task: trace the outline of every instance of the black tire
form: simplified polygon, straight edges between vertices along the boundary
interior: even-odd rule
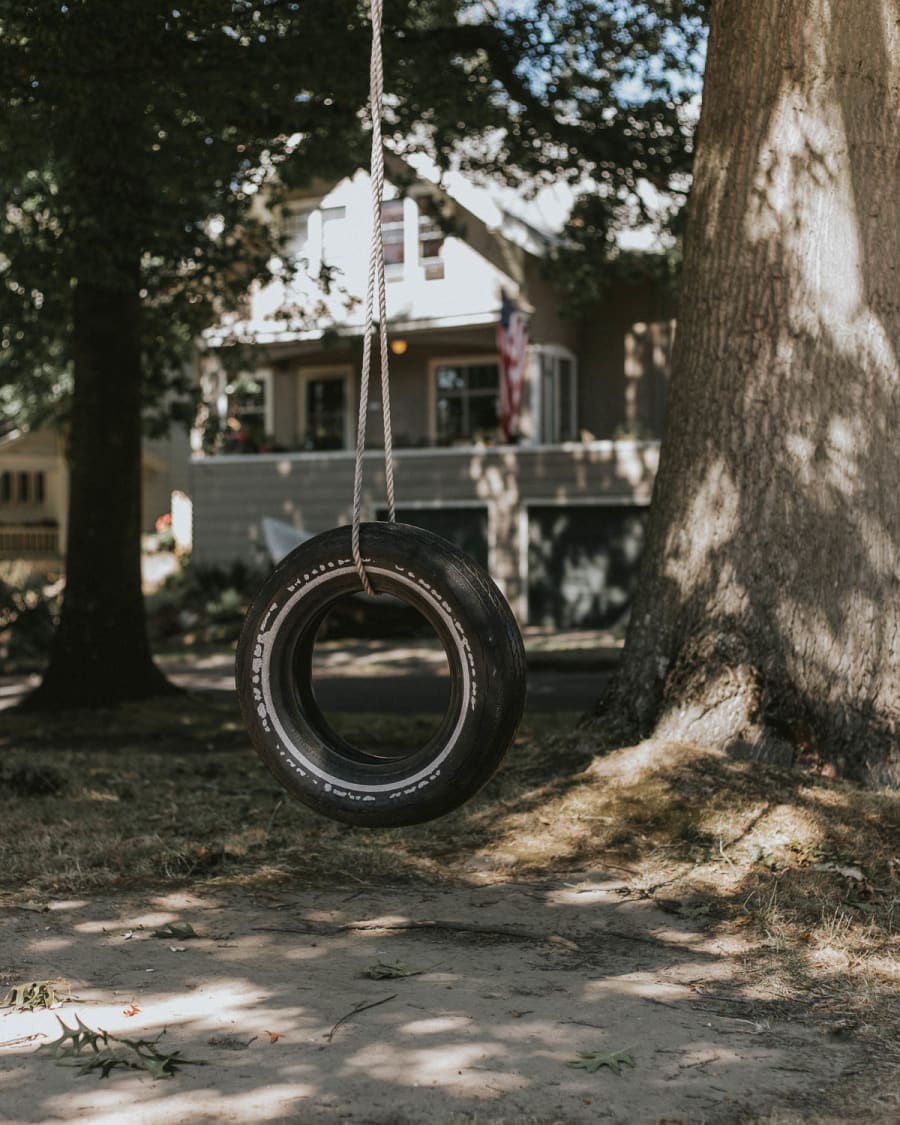
[[[331,728],[317,704],[312,683],[312,658],[317,630],[337,600],[362,590],[352,559],[350,527],[337,528],[305,542],[282,561],[262,587],[248,611],[237,650],[236,674],[242,712],[255,749],[274,775],[293,796],[331,818],[356,825],[394,826],[418,823],[443,815],[466,801],[492,776],[511,742],[523,713],[526,690],[526,664],[521,636],[509,606],[491,579],[472,559],[441,537],[413,526],[380,522],[360,526],[360,549],[371,584],[377,593],[393,595],[414,608],[429,622],[443,643],[450,671],[450,702],[437,730],[421,749],[378,757],[353,747]]]

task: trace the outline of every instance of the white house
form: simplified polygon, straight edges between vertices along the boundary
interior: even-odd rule
[[[643,286],[619,290],[593,317],[578,321],[561,317],[558,298],[541,274],[552,235],[498,204],[488,191],[451,194],[422,178],[403,189],[389,184],[381,216],[386,258],[392,409],[398,518],[428,527],[460,543],[490,570],[522,621],[560,625],[613,624],[621,618],[629,596],[657,459],[672,328],[667,298]],[[210,412],[205,432],[218,436],[192,458],[190,486],[194,509],[194,555],[204,564],[253,559],[262,552],[262,518],[272,516],[314,533],[349,520],[372,207],[368,175],[362,173],[291,197],[282,210],[287,254],[303,259],[312,278],[326,270],[333,284],[325,295],[309,280],[255,292],[245,318],[210,331],[201,375]],[[497,336],[504,296],[525,320],[528,336],[521,401],[512,430],[504,427],[500,406],[503,372]],[[381,412],[376,361],[369,415],[363,518],[384,515]],[[244,346],[242,375],[229,374],[221,359],[240,342]]]

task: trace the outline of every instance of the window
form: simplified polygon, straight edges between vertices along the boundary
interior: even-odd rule
[[[308,240],[308,233],[309,219],[311,212],[309,208],[300,208],[284,208],[281,219],[281,234],[286,245],[297,250],[305,246]]]
[[[311,378],[305,382],[305,411],[306,425],[305,442],[306,448],[316,450],[333,450],[345,448],[346,412],[346,380],[343,376]]]
[[[540,352],[541,390],[539,440],[543,443],[550,444],[574,440],[577,436],[576,372],[574,358],[562,349],[548,348]]]
[[[39,470],[13,472],[5,470],[0,476],[0,505],[5,507],[20,506],[43,506],[46,496],[45,473]]]
[[[321,209],[322,232],[322,259],[325,264],[331,266],[343,266],[348,260],[352,249],[348,242],[348,233],[346,220],[346,208],[342,206],[335,206]]]
[[[479,363],[456,363],[439,365],[435,371],[436,391],[436,434],[438,445],[448,445],[461,442],[497,441],[499,428],[498,404],[499,396],[499,368],[495,362]]]
[[[384,248],[385,267],[389,270],[393,267],[395,273],[403,266],[405,257],[404,242],[404,203],[402,199],[383,202],[381,211],[382,233]]]
[[[444,233],[437,221],[434,212],[434,202],[427,198],[420,198],[418,202],[418,240],[420,265],[424,268],[426,281],[444,278],[444,269],[441,255],[444,241]]]
[[[258,452],[266,444],[267,428],[267,379],[260,373],[255,375],[243,374],[226,388],[227,400],[227,414],[223,444],[223,453],[245,453]]]

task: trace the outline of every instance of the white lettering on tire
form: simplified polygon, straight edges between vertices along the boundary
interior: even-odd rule
[[[454,747],[465,724],[467,711],[475,709],[477,695],[477,683],[474,658],[464,627],[453,615],[451,606],[411,570],[397,566],[390,570],[366,564],[368,573],[386,577],[413,590],[419,598],[428,602],[433,610],[444,622],[456,646],[461,673],[462,689],[456,724],[446,741],[432,761],[413,775],[391,783],[373,784],[352,782],[327,772],[314,763],[291,740],[284,729],[272,698],[270,669],[272,645],[282,624],[298,601],[324,582],[355,569],[348,559],[323,564],[288,585],[289,598],[279,610],[277,602],[272,604],[261,622],[254,647],[251,677],[258,716],[267,732],[274,731],[280,741],[276,751],[287,766],[334,797],[355,801],[374,801],[373,793],[380,793],[392,798],[407,796],[425,788],[440,775],[440,767]]]

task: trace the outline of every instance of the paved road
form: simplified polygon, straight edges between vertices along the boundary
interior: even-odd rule
[[[315,685],[317,697],[323,709],[356,712],[394,711],[399,712],[444,712],[448,696],[446,678],[412,673],[401,676],[316,678]],[[529,673],[526,710],[540,712],[583,712],[589,710],[596,701],[608,672],[540,671]]]
[[[445,657],[438,647],[415,644],[407,648],[386,642],[331,643],[318,650],[314,681],[316,693],[323,709],[353,712],[444,712],[448,700],[448,675]],[[594,705],[612,669],[608,659],[597,662],[590,653],[565,652],[557,656],[544,654],[529,659],[527,710],[537,712],[585,712]],[[226,651],[198,656],[189,660],[172,658],[162,661],[166,675],[182,686],[196,691],[234,692],[233,657]],[[15,703],[38,679],[34,677],[0,677],[0,710]]]

